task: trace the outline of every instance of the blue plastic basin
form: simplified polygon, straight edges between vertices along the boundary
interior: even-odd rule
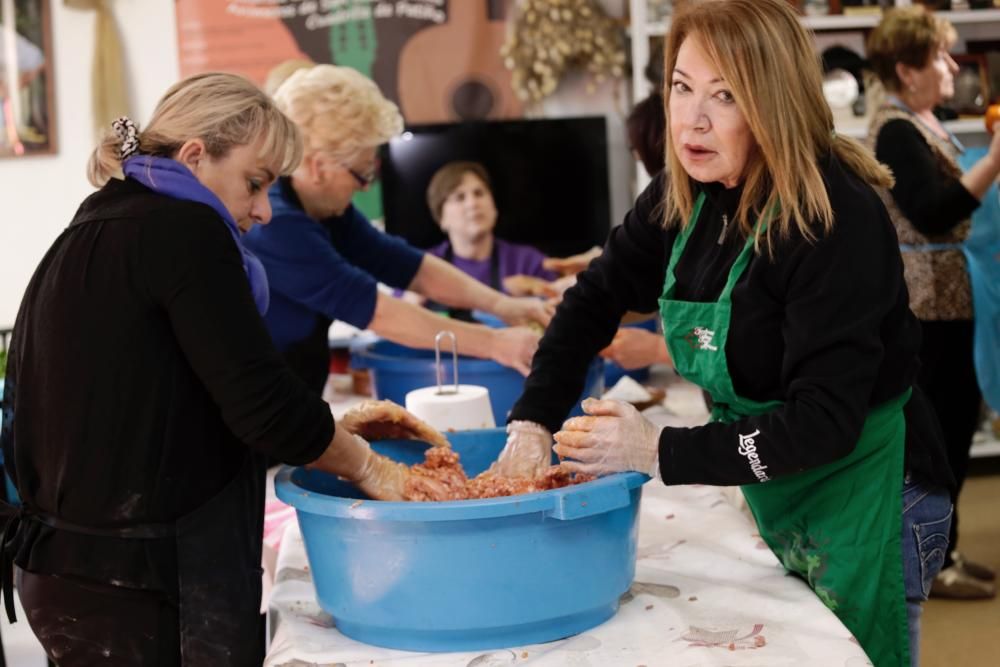
[[[406,394],[411,390],[437,385],[434,351],[409,348],[384,340],[351,349],[351,363],[356,368],[370,370],[375,398],[392,400],[404,406]],[[485,386],[489,390],[491,405],[496,423],[505,423],[510,410],[523,391],[524,378],[519,372],[494,361],[460,356],[458,363],[459,381],[464,384]],[[603,359],[595,358],[588,369],[583,392],[569,414],[574,415],[583,414],[579,404],[585,397],[598,397],[604,392]],[[450,382],[453,377],[451,355],[442,355],[442,364],[446,381]]]
[[[296,508],[320,606],[334,617],[338,629],[351,638],[378,646],[418,651],[454,651],[492,649],[550,641],[580,633],[610,618],[617,611],[619,598],[629,587],[634,576],[637,536],[637,514],[645,475],[633,473],[616,474],[588,483],[540,493],[494,499],[430,503],[387,502],[368,500],[353,486],[321,472],[284,467],[274,480],[278,497]],[[502,428],[447,434],[469,475],[479,474],[496,458],[506,438]],[[402,441],[374,442],[375,449],[407,464],[422,460],[425,445]]]

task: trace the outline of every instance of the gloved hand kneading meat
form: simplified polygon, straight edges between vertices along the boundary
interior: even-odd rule
[[[524,447],[515,447],[517,455],[507,457],[505,467],[496,463],[487,471],[470,480],[459,463],[459,456],[440,432],[391,401],[367,401],[347,413],[337,424],[338,431],[347,434],[344,446],[340,448],[341,459],[335,469],[317,462],[317,467],[333,472],[354,483],[373,499],[384,500],[440,501],[498,497],[549,490],[592,480],[593,476],[566,471],[557,466],[550,466],[551,437],[545,429],[536,425],[544,434],[527,427]],[[425,462],[409,467],[372,451],[366,439],[410,439],[435,445],[425,453]],[[511,439],[518,440],[519,429],[513,425],[507,429],[511,434],[505,452],[509,451]]]
[[[449,448],[450,444],[441,433],[394,402],[387,400],[369,400],[348,411],[337,423],[337,428],[343,428],[370,441],[375,440],[398,439],[423,441],[435,446]]]
[[[644,417],[633,405],[620,401],[588,398],[581,403],[586,415],[568,419],[554,437],[557,443],[554,448],[560,458],[573,459],[562,462],[562,467],[571,471],[598,476],[623,471],[637,471],[655,478],[659,473],[659,462],[658,449],[661,430]]]

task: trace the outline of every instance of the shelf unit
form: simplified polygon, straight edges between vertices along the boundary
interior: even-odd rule
[[[649,95],[650,89],[642,73],[649,56],[649,37],[664,37],[669,29],[669,21],[655,22],[648,22],[648,8],[646,0],[629,0],[631,21],[630,27],[631,51],[633,66],[633,94],[637,100]],[[874,28],[882,17],[877,14],[859,14],[855,15],[802,16],[801,20],[804,26],[814,31],[832,31]],[[983,9],[979,10],[958,10],[938,13],[960,29],[961,25],[1000,23],[1000,9]]]
[[[661,22],[648,22],[648,0],[629,0],[631,23],[630,27],[632,67],[632,88],[633,100],[641,100],[650,94],[652,88],[644,75],[645,63],[649,61],[650,51],[649,42],[651,37],[663,37],[669,29],[669,20]],[[804,16],[801,19],[804,26],[817,32],[874,28],[882,17],[877,14],[850,15]],[[992,24],[1000,24],[1000,9],[983,9],[979,10],[959,10],[938,12],[961,31],[962,26]],[[946,122],[944,126],[957,135],[986,135],[983,120],[975,117]],[[847,136],[862,138],[867,134],[867,117],[838,123],[837,130]],[[642,190],[650,181],[642,166],[636,166],[637,175],[636,180],[637,192]]]
[[[868,28],[872,28],[876,26],[882,17],[877,14],[806,16],[802,18],[803,25],[813,30],[844,30]],[[964,24],[996,22],[1000,22],[1000,9],[984,9],[980,10],[966,10],[944,11],[939,13],[956,26]]]
[[[983,458],[1000,456],[1000,441],[992,438],[985,438],[981,440],[974,438],[972,446],[970,450],[970,456],[973,458]]]
[[[804,26],[815,31],[829,31],[874,28],[882,17],[877,14],[860,14],[858,15],[830,15],[802,16],[801,21]],[[996,22],[1000,21],[1000,9],[986,9],[984,10],[960,10],[939,12],[956,26],[966,24]],[[664,22],[652,22],[647,24],[647,36],[664,36],[669,28],[669,21]]]
[[[985,133],[985,127],[983,117],[972,117],[942,122],[944,127],[956,135]],[[869,117],[856,118],[849,122],[841,122],[837,124],[837,132],[847,136],[862,139],[867,137]]]

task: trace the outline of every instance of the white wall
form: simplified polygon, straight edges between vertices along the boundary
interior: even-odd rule
[[[0,328],[12,326],[24,290],[35,267],[57,235],[66,227],[80,202],[93,190],[85,178],[85,165],[95,142],[92,130],[90,88],[94,30],[94,12],[67,9],[61,0],[49,0],[52,16],[53,55],[58,151],[56,155],[0,160]],[[140,124],[148,119],[158,98],[178,76],[174,0],[117,0],[113,4],[122,36],[133,115]]]

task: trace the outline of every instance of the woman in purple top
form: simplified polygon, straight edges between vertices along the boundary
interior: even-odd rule
[[[442,166],[431,179],[427,193],[428,204],[432,215],[449,238],[427,252],[442,258],[486,285],[510,293],[517,291],[506,280],[513,276],[529,276],[549,283],[559,275],[543,268],[544,254],[534,247],[506,242],[495,237],[494,232],[498,214],[486,169],[477,162],[457,161]]]

